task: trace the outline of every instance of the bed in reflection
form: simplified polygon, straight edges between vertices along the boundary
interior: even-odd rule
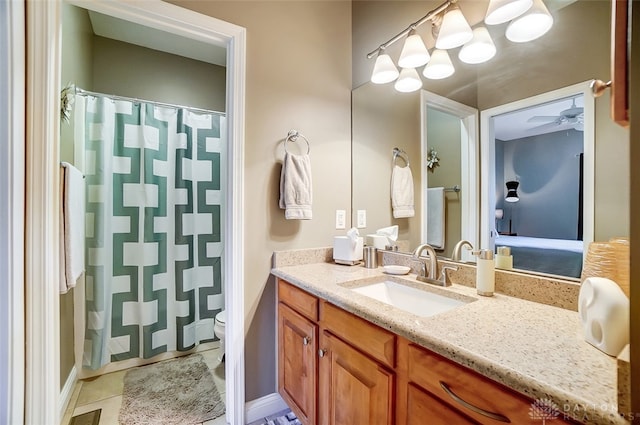
[[[513,236],[499,235],[495,241],[496,247],[501,246],[510,247],[513,258],[513,268],[550,274],[579,278],[582,270],[583,256],[583,241],[575,240],[552,239],[521,236]]]

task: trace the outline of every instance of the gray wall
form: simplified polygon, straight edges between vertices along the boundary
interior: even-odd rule
[[[583,152],[583,133],[575,130],[570,130],[496,143],[502,144],[504,153],[502,167],[503,179],[496,178],[496,187],[502,187],[506,191],[505,181],[518,178],[520,182],[518,189],[519,201],[515,203],[503,202],[505,216],[501,224],[508,229],[508,220],[512,218],[512,231],[521,236],[577,240],[578,234],[579,181],[580,171],[579,154]],[[496,169],[500,168],[497,160]]]
[[[93,42],[93,33],[87,12],[83,9],[72,6],[62,1],[62,20],[63,24],[62,39],[62,52],[61,83],[64,87],[67,83],[74,83],[78,86],[90,90],[93,86],[92,64]],[[73,289],[66,294],[60,296],[60,384],[63,388],[74,365],[74,320]],[[74,121],[72,114],[70,123],[62,122],[60,126],[60,152],[62,161],[74,163],[73,125]]]
[[[97,92],[194,107],[221,112],[225,112],[226,69],[223,67],[130,44],[94,35],[93,76],[94,88]]]

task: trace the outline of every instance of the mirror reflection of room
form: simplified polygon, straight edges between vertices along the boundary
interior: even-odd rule
[[[495,247],[509,247],[515,268],[574,277],[580,277],[583,254],[583,190],[584,120],[583,95],[579,95],[493,117],[495,151],[496,229]]]

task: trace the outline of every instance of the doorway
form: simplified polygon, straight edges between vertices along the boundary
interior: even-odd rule
[[[59,184],[58,169],[59,160],[58,145],[59,124],[60,62],[59,42],[61,23],[59,2],[36,2],[27,4],[27,35],[29,66],[27,73],[27,123],[29,131],[27,137],[27,188],[26,291],[27,341],[25,409],[25,422],[30,423],[46,423],[60,416],[64,401],[60,399],[58,318],[59,312],[59,296],[56,285],[50,284],[50,277],[58,275],[58,239],[56,223],[59,219],[59,201],[55,195]],[[74,2],[69,3],[110,16],[226,49],[227,62],[226,101],[228,133],[228,164],[226,173],[229,187],[224,214],[227,218],[224,227],[225,237],[231,242],[226,263],[222,272],[224,281],[240,283],[226,286],[225,301],[228,311],[226,327],[227,338],[225,372],[227,383],[226,397],[227,423],[244,423],[244,306],[242,257],[243,249],[242,179],[244,125],[245,29],[232,24],[160,1],[148,1],[141,4],[113,1]]]

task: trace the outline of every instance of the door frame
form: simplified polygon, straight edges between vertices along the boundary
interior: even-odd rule
[[[50,423],[52,418],[59,418],[60,373],[59,356],[59,295],[57,281],[51,277],[59,276],[58,226],[60,201],[57,195],[59,184],[59,114],[61,31],[61,0],[47,1],[28,0],[26,4],[27,26],[26,164],[26,217],[25,263],[26,354],[25,423]],[[244,424],[245,409],[243,244],[244,230],[243,200],[244,196],[244,136],[246,49],[246,29],[160,0],[135,1],[131,0],[69,0],[70,4],[164,31],[227,48],[226,110],[228,133],[228,154],[225,234],[228,241],[225,247],[228,258],[224,263],[225,303],[227,309],[225,362],[227,423]]]
[[[459,197],[461,201],[461,238],[470,242],[474,247],[478,247],[480,239],[479,228],[479,175],[478,167],[479,161],[479,130],[479,110],[426,90],[422,90],[420,94],[421,120],[421,170],[422,178],[420,195],[422,208],[421,225],[421,237],[423,242],[427,242],[427,227],[425,223],[427,215],[427,202],[426,189],[428,185],[429,170],[425,159],[429,152],[427,133],[427,113],[429,107],[460,118],[461,136],[460,140],[461,150],[461,176]],[[475,261],[469,250],[463,250],[461,261]]]
[[[24,146],[25,134],[25,118],[23,113],[25,106],[25,6],[23,1],[0,1],[0,236],[0,315],[0,377],[0,423],[19,424],[24,423],[24,358],[25,354],[24,297],[24,244],[25,150]]]

